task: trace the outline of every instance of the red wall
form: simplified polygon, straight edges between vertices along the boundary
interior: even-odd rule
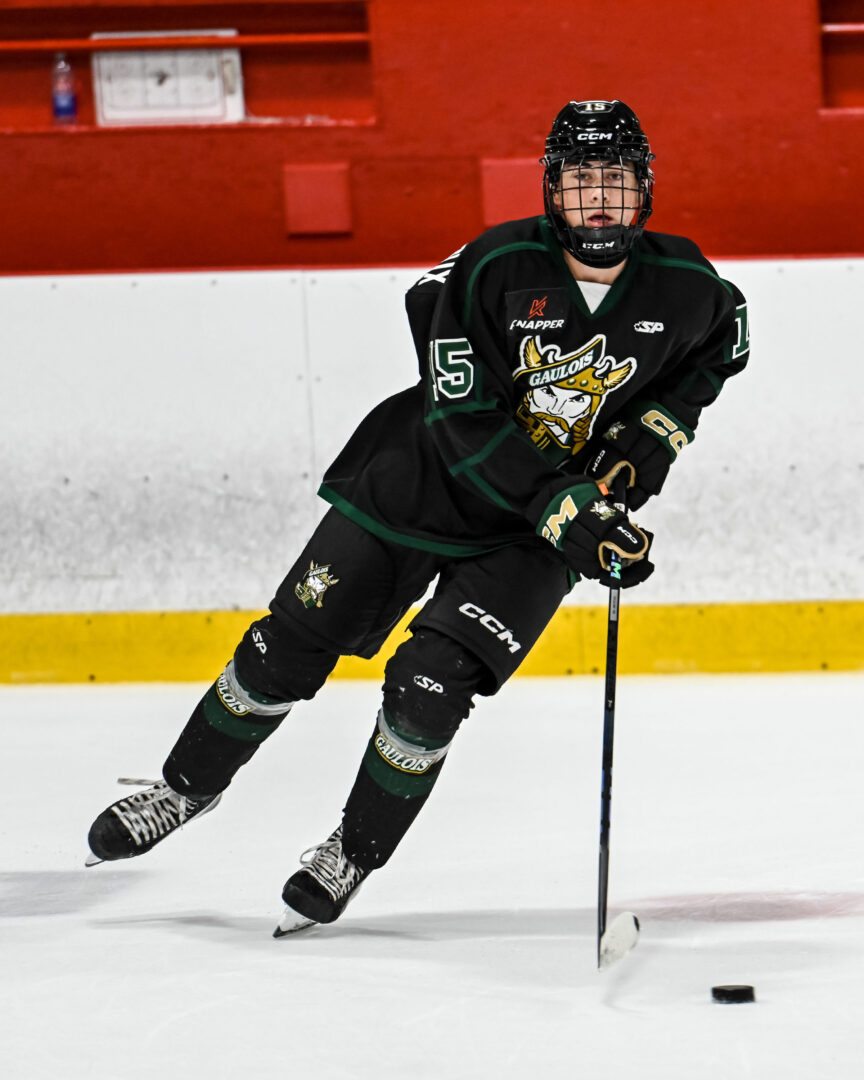
[[[360,104],[342,125],[305,127],[288,125],[102,130],[93,125],[86,55],[72,57],[82,81],[82,124],[69,132],[51,129],[47,75],[50,54],[23,59],[0,56],[0,219],[0,271],[415,263],[436,262],[484,227],[486,217],[540,212],[540,182],[525,195],[524,167],[504,193],[483,188],[483,159],[537,159],[554,112],[570,98],[621,97],[636,109],[657,153],[655,229],[690,234],[713,256],[864,253],[864,63],[850,63],[823,76],[822,21],[864,14],[857,0],[691,0],[578,2],[574,0],[369,0],[369,117]],[[287,216],[304,210],[294,175],[286,214],[286,165],[345,164],[324,174],[338,234],[288,235]],[[68,34],[70,14],[58,0],[12,0],[1,5],[0,39],[34,34],[13,19],[21,9],[40,7],[36,23],[41,36]],[[243,9],[260,22],[271,11],[290,23],[292,3],[211,0],[201,26],[242,26]],[[264,99],[291,93],[291,89],[264,90],[261,59],[249,57],[250,88]],[[169,3],[145,8],[148,29],[166,29]],[[65,0],[73,12],[106,5]]]

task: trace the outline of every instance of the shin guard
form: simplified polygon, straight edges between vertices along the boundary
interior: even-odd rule
[[[349,859],[368,871],[385,864],[427,800],[443,766],[445,756],[460,725],[472,707],[474,694],[485,685],[489,672],[483,662],[455,640],[435,630],[422,628],[398,648],[386,666],[383,705],[344,811],[343,844]]]
[[[420,739],[396,728],[390,723],[382,708],[372,737],[367,746],[361,766],[345,807],[343,841],[346,853],[350,859],[365,870],[372,870],[385,864],[423,807],[440,773],[451,739]]]
[[[163,766],[163,777],[175,791],[188,797],[212,795],[224,790],[240,767],[250,760],[262,742],[273,733],[290,710],[293,702],[276,700],[254,691],[243,685],[237,676],[233,659],[219,678],[208,690],[196,708]]]

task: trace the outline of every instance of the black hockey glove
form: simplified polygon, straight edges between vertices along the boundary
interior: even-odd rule
[[[639,509],[651,495],[659,494],[671,465],[681,450],[693,440],[694,433],[679,423],[669,410],[653,402],[641,402],[630,418],[616,422],[603,434],[585,468],[586,474],[597,482],[611,488],[614,479],[623,469],[628,477],[628,504],[631,509]]]
[[[608,586],[632,587],[647,579],[655,568],[647,557],[654,535],[634,525],[627,516],[607,502],[593,483],[577,484],[558,493],[541,518],[537,532],[560,550],[571,569],[588,578],[595,579]],[[610,573],[612,552],[617,552],[622,560],[621,578],[616,580]]]

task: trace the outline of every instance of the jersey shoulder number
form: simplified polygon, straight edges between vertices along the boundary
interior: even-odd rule
[[[433,383],[433,394],[436,402],[443,396],[449,399],[455,399],[467,396],[474,386],[474,373],[473,350],[468,340],[464,338],[458,339],[434,339],[429,343],[430,365]]]
[[[737,333],[737,338],[732,346],[730,359],[735,360],[746,354],[749,350],[750,346],[749,320],[746,301],[735,308],[735,321]]]

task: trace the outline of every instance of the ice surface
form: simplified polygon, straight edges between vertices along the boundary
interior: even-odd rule
[[[218,809],[140,860],[83,869],[91,818],[123,792],[115,777],[155,775],[202,686],[25,687],[0,689],[4,747],[0,769],[0,1072],[11,1080],[137,1080],[147,1078],[450,1080],[602,1077],[608,1080],[853,1080],[864,1061],[864,870],[862,866],[862,674],[813,676],[627,677],[619,681],[611,844],[610,919],[623,908],[637,912],[643,929],[637,949],[606,973],[594,967],[602,693],[600,678],[514,680],[497,698],[481,702],[459,735],[433,798],[387,869],[372,875],[340,923],[276,941],[270,936],[282,909],[280,890],[303,848],[324,838],[335,825],[378,708],[375,684],[336,682],[295,712],[235,782]],[[756,1004],[712,1004],[712,984],[753,983]]]

